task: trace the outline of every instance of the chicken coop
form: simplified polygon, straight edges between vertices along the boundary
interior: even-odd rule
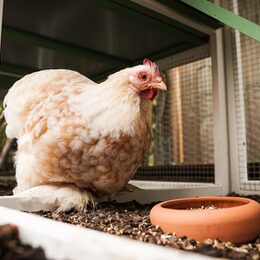
[[[224,195],[233,192],[244,194],[260,194],[260,69],[259,46],[259,0],[199,1],[181,0],[177,1],[143,0],[121,1],[116,0],[80,1],[32,1],[7,0],[1,3],[2,23],[0,81],[0,94],[1,100],[15,81],[27,74],[39,70],[53,68],[63,68],[75,70],[98,82],[102,82],[110,74],[123,68],[141,63],[147,57],[157,63],[168,88],[167,92],[161,93],[153,104],[152,119],[153,140],[142,164],[130,183],[134,185],[132,190],[118,195],[118,201],[134,199],[144,202],[191,196]],[[1,124],[1,175],[13,174],[11,157],[15,150],[14,142],[6,140],[3,133],[4,120]]]
[[[171,199],[233,194],[246,195],[260,195],[260,25],[260,0],[73,0],[25,0],[0,0],[0,51],[1,55],[0,72],[0,228],[1,245],[8,236],[8,230],[23,242],[37,248],[39,254],[42,247],[49,259],[152,259],[213,259],[193,253],[201,244],[187,236],[181,237],[173,233],[162,232],[159,225],[154,225],[149,215],[155,202]],[[15,183],[14,156],[17,150],[16,139],[7,139],[5,132],[6,125],[3,100],[11,86],[24,76],[33,72],[49,69],[70,69],[78,72],[99,84],[103,82],[112,74],[122,69],[143,63],[145,58],[158,76],[158,71],[150,60],[156,63],[167,88],[167,92],[161,91],[152,104],[152,138],[144,159],[127,186],[113,197],[99,203],[99,207],[81,212],[85,206],[87,189],[80,189],[66,180],[66,184],[80,191],[81,208],[74,202],[67,212],[58,212],[56,204],[60,197],[55,197],[57,189],[42,192],[38,199],[29,193],[35,188],[48,185],[36,185],[23,197],[12,193]],[[259,259],[259,238],[247,245],[242,244],[240,248],[233,248],[231,241],[221,245],[216,239],[213,245],[203,244],[209,253],[216,245],[229,254],[232,248],[236,258],[251,259],[245,250],[252,252],[252,259]],[[17,99],[17,110],[25,103],[21,92]],[[185,211],[199,209],[192,207],[179,207]],[[1,232],[5,223],[14,224],[4,227],[4,236]],[[65,202],[74,196],[61,197]],[[49,205],[46,198],[55,198]],[[217,251],[217,257],[226,258]],[[23,165],[30,165],[30,157],[27,161]],[[242,209],[239,203],[233,207]],[[23,252],[20,244],[17,251]],[[9,245],[15,246],[13,239]]]

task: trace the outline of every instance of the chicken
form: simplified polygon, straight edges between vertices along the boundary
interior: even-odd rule
[[[156,64],[145,58],[144,64],[122,70],[109,76],[106,81],[97,84],[84,76],[74,71],[61,69],[39,71],[26,76],[15,83],[9,91],[4,100],[5,108],[4,113],[7,123],[6,133],[9,138],[17,138],[18,148],[15,158],[17,186],[14,190],[14,196],[25,196],[39,199],[44,202],[52,204],[56,210],[65,211],[74,208],[80,211],[89,203],[93,203],[94,199],[89,190],[98,193],[110,195],[114,194],[122,189],[133,175],[142,161],[151,139],[151,101],[156,97],[158,90],[167,90]]]

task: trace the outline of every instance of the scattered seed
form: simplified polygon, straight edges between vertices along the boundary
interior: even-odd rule
[[[178,237],[173,233],[163,233],[163,232],[158,225],[155,226],[151,224],[149,217],[149,212],[154,204],[148,205],[141,205],[136,202],[132,202],[120,204],[113,202],[107,202],[105,203],[101,203],[97,209],[84,213],[80,213],[72,211],[68,213],[59,213],[57,218],[56,214],[49,212],[38,212],[38,214],[48,218],[53,218],[53,214],[56,220],[78,225],[79,224],[84,227],[106,232],[120,236],[122,236],[141,241],[184,250],[191,251],[216,257],[235,259],[260,260],[260,237],[251,243],[245,244],[235,245],[229,242],[221,242],[217,240],[206,239],[202,244],[193,239],[185,237]]]
[[[205,206],[201,205],[203,206],[196,208],[188,208],[188,210],[215,210],[219,208],[214,205],[209,206]]]
[[[94,210],[90,210],[85,213],[80,213],[73,211],[65,213],[38,212],[39,215],[49,218],[83,227],[106,232],[120,236],[122,236],[141,241],[179,249],[191,251],[215,257],[234,259],[260,260],[260,236],[254,241],[250,243],[238,244],[234,244],[230,242],[224,242],[222,243],[216,240],[207,239],[202,244],[193,239],[185,237],[178,237],[173,233],[163,233],[158,225],[154,226],[150,223],[149,212],[154,204],[148,205],[141,205],[135,202],[120,204],[112,202],[105,202],[107,203],[102,203]],[[11,194],[11,190],[16,185],[12,183],[0,185],[0,191],[1,195]],[[251,195],[246,197],[248,197],[257,201],[260,203],[260,195]],[[230,196],[241,196],[231,192]],[[209,209],[214,211],[215,208]]]

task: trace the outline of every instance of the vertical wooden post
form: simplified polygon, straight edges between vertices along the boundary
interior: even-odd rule
[[[211,36],[211,46],[212,68],[213,90],[213,111],[214,119],[213,123],[214,127],[214,151],[215,173],[215,184],[221,185],[223,190],[223,194],[227,194],[230,189],[229,184],[230,180],[229,169],[228,137],[227,118],[226,90],[225,85],[225,68],[224,59],[223,44],[222,29],[218,29],[215,34]]]

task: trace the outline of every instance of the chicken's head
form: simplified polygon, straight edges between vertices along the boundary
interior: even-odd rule
[[[166,90],[166,86],[162,79],[160,73],[156,64],[152,62],[148,59],[144,59],[143,64],[135,67],[133,67],[133,74],[132,72],[129,78],[129,87],[144,98],[151,101],[157,96],[159,88],[161,90]]]

